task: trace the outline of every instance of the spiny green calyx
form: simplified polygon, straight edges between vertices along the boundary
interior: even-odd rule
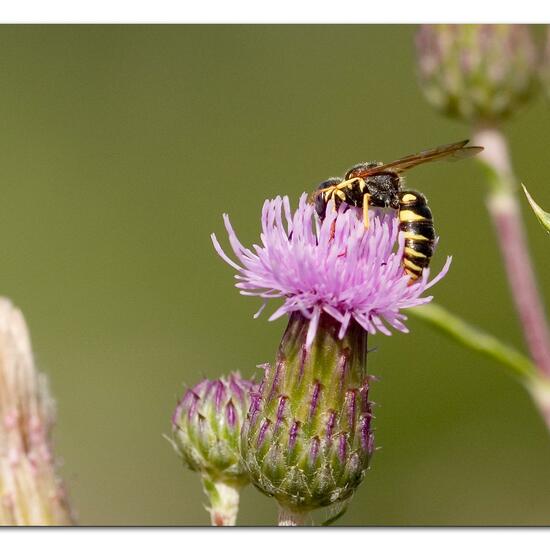
[[[243,425],[241,451],[252,482],[265,493],[276,498],[282,507],[295,512],[304,512],[349,499],[362,480],[374,447],[374,440],[371,428],[371,404],[368,400],[369,380],[366,374],[366,332],[355,322],[351,323],[343,339],[338,338],[339,324],[328,315],[322,313],[313,343],[308,350],[306,343],[309,321],[296,311],[291,316],[279,349],[275,366],[265,366],[264,378],[257,392],[253,392],[251,408]]]
[[[536,87],[538,57],[535,44],[526,25],[422,25],[417,37],[417,49],[421,87],[428,101],[437,109],[450,116],[476,124],[494,124],[506,118],[531,97]]]

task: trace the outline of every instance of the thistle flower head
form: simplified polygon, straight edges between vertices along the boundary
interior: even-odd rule
[[[474,123],[494,123],[506,118],[519,106],[530,98],[535,88],[537,57],[535,44],[526,25],[422,25],[416,40],[421,86],[427,99],[434,107],[450,116]]]
[[[239,241],[227,215],[224,219],[231,247],[239,263],[230,259],[222,249],[216,237],[212,235],[214,246],[221,257],[238,272],[236,286],[243,295],[260,296],[265,302],[256,315],[258,316],[269,299],[283,298],[284,302],[271,316],[270,321],[293,312],[299,312],[310,321],[307,337],[307,347],[313,342],[321,314],[325,312],[339,323],[339,339],[343,337],[351,321],[356,321],[366,332],[390,334],[390,328],[407,333],[404,321],[406,317],[400,310],[429,302],[433,297],[421,295],[446,274],[450,264],[450,257],[442,270],[431,282],[427,268],[417,283],[412,284],[402,265],[404,242],[399,236],[398,220],[394,212],[384,213],[370,209],[370,228],[366,231],[357,209],[342,204],[338,211],[328,207],[325,220],[320,224],[314,213],[314,206],[307,203],[307,195],[303,193],[297,210],[292,215],[288,197],[267,200],[263,206],[261,244],[248,249]]]
[[[192,388],[187,390],[175,409],[172,419],[173,434],[175,447],[188,466],[215,481],[219,480],[243,484],[247,481],[246,475],[241,466],[239,444],[241,425],[250,403],[249,393],[255,387],[251,381],[241,378],[238,373],[234,373],[216,380],[204,380]]]

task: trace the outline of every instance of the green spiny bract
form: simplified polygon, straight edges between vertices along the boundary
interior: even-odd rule
[[[432,105],[445,114],[474,124],[493,124],[505,119],[532,96],[536,86],[538,55],[527,25],[423,25],[417,35],[417,47],[420,83],[425,96]]]
[[[252,482],[263,492],[276,498],[283,508],[303,512],[346,500],[351,496],[364,477],[375,442],[370,427],[372,415],[368,398],[369,380],[366,374],[366,332],[353,321],[343,339],[338,338],[339,324],[328,315],[322,314],[313,344],[307,350],[306,339],[309,322],[300,313],[293,313],[281,343],[275,367],[265,366],[264,378],[257,392],[252,392],[252,405],[243,426],[241,451]]]

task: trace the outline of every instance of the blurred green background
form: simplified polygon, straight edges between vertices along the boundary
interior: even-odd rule
[[[198,475],[185,470],[161,434],[170,432],[170,415],[184,384],[237,369],[250,377],[258,364],[272,360],[286,322],[251,319],[260,302],[237,294],[231,269],[216,256],[209,238],[213,231],[226,243],[221,214],[227,211],[244,243],[258,241],[260,208],[265,198],[288,193],[295,203],[299,194],[361,160],[390,160],[426,148],[468,137],[466,126],[439,117],[423,100],[417,85],[412,26],[293,26],[0,26],[0,176],[3,209],[0,218],[1,292],[22,308],[29,323],[38,366],[48,374],[59,405],[55,448],[63,460],[62,471],[81,524],[170,525],[208,524]],[[369,370],[381,378],[374,388],[378,453],[341,525],[550,524],[550,437],[523,389],[500,366],[459,347],[412,319],[410,335],[371,336]],[[454,257],[451,273],[434,290],[437,301],[524,350],[491,226],[483,204],[484,179],[475,162],[418,167],[407,181],[428,195],[441,239],[434,265],[440,267],[448,253]],[[550,209],[549,175],[550,106],[540,97],[506,126],[518,174],[540,204]],[[521,198],[543,293],[549,298],[548,255],[550,242]],[[242,497],[240,524],[274,524],[275,503],[248,487]]]

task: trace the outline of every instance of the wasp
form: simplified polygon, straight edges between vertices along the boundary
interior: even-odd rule
[[[436,237],[433,222],[433,217],[424,195],[414,190],[405,189],[402,173],[416,166],[441,159],[456,160],[470,157],[482,151],[484,147],[468,146],[468,139],[407,156],[390,163],[373,162],[361,163],[350,168],[345,174],[344,178],[331,178],[321,183],[310,198],[321,221],[325,218],[327,206],[331,201],[336,209],[342,203],[361,208],[365,230],[369,227],[368,206],[394,209],[398,211],[399,221],[399,231],[403,233],[405,245],[402,262],[404,270],[410,277],[410,282],[414,282],[421,276],[423,269],[427,268],[433,253]],[[334,225],[330,231],[334,232]]]

